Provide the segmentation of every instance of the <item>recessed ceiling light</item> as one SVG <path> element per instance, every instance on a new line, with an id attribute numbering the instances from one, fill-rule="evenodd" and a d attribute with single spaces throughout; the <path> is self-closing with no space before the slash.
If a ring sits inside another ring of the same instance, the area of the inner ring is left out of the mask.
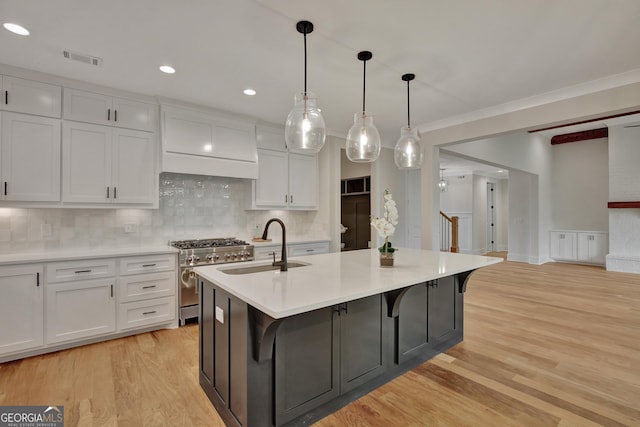
<path id="1" fill-rule="evenodd" d="M 244 94 L 250 96 L 256 95 L 256 91 L 252 89 L 248 88 L 243 91 Z"/>
<path id="2" fill-rule="evenodd" d="M 29 30 L 22 26 L 14 23 L 8 23 L 8 22 L 3 24 L 4 28 L 9 31 L 16 34 L 26 36 L 30 34 Z"/>
<path id="3" fill-rule="evenodd" d="M 497 170 L 498 173 L 503 173 L 506 171 L 502 170 Z"/>
<path id="4" fill-rule="evenodd" d="M 163 65 L 159 67 L 160 71 L 161 71 L 168 74 L 173 74 L 177 71 L 174 68 L 168 65 Z"/>

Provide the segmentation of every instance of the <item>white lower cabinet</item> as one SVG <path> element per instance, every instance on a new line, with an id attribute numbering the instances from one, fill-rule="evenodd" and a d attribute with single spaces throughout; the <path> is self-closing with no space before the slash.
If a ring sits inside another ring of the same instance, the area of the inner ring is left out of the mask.
<path id="1" fill-rule="evenodd" d="M 0 267 L 0 356 L 38 348 L 44 345 L 44 336 L 43 275 L 43 266 L 39 264 L 5 267 Z"/>
<path id="2" fill-rule="evenodd" d="M 550 258 L 559 261 L 569 261 L 573 262 L 604 265 L 606 262 L 606 256 L 608 252 L 608 233 L 596 231 L 555 230 L 550 232 Z"/>
<path id="3" fill-rule="evenodd" d="M 127 330 L 174 321 L 177 313 L 176 295 L 177 289 L 176 256 L 171 254 L 131 257 L 120 259 L 119 294 L 117 316 L 118 330 Z"/>
<path id="4" fill-rule="evenodd" d="M 97 258 L 0 267 L 0 362 L 84 344 L 89 340 L 105 340 L 135 333 L 139 330 L 177 326 L 177 253 L 160 253 L 153 255 L 124 256 L 119 258 Z"/>
<path id="5" fill-rule="evenodd" d="M 116 328 L 116 322 L 115 309 L 116 305 L 115 284 L 115 277 L 110 279 L 79 281 L 47 285 L 46 300 L 47 344 L 51 344 L 89 338 L 114 332 Z"/>
<path id="6" fill-rule="evenodd" d="M 172 320 L 176 318 L 176 304 L 175 295 L 170 297 L 158 298 L 127 303 L 119 304 L 118 309 L 118 330 L 125 330 L 147 326 Z"/>

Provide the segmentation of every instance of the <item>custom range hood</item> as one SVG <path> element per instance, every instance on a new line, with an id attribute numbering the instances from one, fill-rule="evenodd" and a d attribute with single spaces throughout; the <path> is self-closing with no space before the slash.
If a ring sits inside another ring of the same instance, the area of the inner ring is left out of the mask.
<path id="1" fill-rule="evenodd" d="M 258 178 L 258 161 L 255 130 L 255 122 L 249 119 L 198 107 L 161 103 L 162 163 L 161 171 L 166 172 L 253 179 Z"/>

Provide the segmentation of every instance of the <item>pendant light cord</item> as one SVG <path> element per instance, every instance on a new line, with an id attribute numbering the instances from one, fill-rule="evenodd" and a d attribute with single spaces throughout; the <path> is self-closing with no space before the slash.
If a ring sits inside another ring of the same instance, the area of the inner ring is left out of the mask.
<path id="1" fill-rule="evenodd" d="M 307 93 L 307 33 L 305 30 L 304 35 L 304 95 L 306 99 Z"/>
<path id="2" fill-rule="evenodd" d="M 410 94 L 409 85 L 410 81 L 408 79 L 407 81 L 407 110 L 408 122 L 408 126 L 407 126 L 410 130 Z"/>
<path id="3" fill-rule="evenodd" d="M 364 115 L 366 111 L 365 104 L 366 81 L 366 60 L 364 60 L 363 63 L 363 105 L 362 109 L 363 115 Z"/>

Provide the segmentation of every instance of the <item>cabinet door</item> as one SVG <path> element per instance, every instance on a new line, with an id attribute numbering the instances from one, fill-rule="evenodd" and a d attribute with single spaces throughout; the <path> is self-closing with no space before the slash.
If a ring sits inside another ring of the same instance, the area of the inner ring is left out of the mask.
<path id="1" fill-rule="evenodd" d="M 368 381 L 384 372 L 383 349 L 383 330 L 382 323 L 384 306 L 382 295 L 378 294 L 343 304 L 344 310 L 340 316 L 340 354 L 341 394 Z"/>
<path id="2" fill-rule="evenodd" d="M 51 117 L 60 118 L 61 114 L 61 87 L 54 85 L 8 76 L 4 76 L 2 80 L 3 92 L 3 109 L 11 111 Z"/>
<path id="3" fill-rule="evenodd" d="M 606 256 L 608 252 L 608 235 L 605 233 L 578 233 L 578 248 L 577 259 L 580 261 L 597 264 L 606 264 Z"/>
<path id="4" fill-rule="evenodd" d="M 115 279 L 55 284 L 47 284 L 46 299 L 47 343 L 50 344 L 86 338 L 110 333 L 116 330 L 115 283 Z"/>
<path id="5" fill-rule="evenodd" d="M 318 173 L 317 156 L 311 156 L 293 153 L 289 153 L 289 204 L 291 208 L 310 209 L 316 209 L 318 205 Z"/>
<path id="6" fill-rule="evenodd" d="M 399 315 L 396 321 L 396 348 L 395 363 L 402 364 L 407 360 L 419 355 L 429 344 L 429 317 L 428 309 L 429 299 L 428 286 L 424 283 L 410 287 L 407 291 L 400 302 Z"/>
<path id="7" fill-rule="evenodd" d="M 107 127 L 73 122 L 63 122 L 63 202 L 105 203 L 112 200 L 113 194 L 110 188 L 111 178 L 111 129 Z"/>
<path id="8" fill-rule="evenodd" d="M 456 289 L 454 276 L 450 276 L 434 281 L 427 284 L 429 292 L 428 313 L 429 335 L 430 346 L 432 347 L 450 338 L 461 326 L 458 321 L 457 312 L 459 308 L 457 302 L 458 294 Z"/>
<path id="9" fill-rule="evenodd" d="M 0 267 L 0 355 L 26 350 L 42 346 L 44 340 L 43 301 L 42 266 L 9 267 Z"/>
<path id="10" fill-rule="evenodd" d="M 69 88 L 64 88 L 64 119 L 104 125 L 111 125 L 113 122 L 113 98 L 110 96 Z"/>
<path id="11" fill-rule="evenodd" d="M 157 176 L 155 172 L 156 156 L 155 146 L 156 146 L 154 134 L 139 131 L 122 129 L 113 129 L 112 136 L 112 162 L 111 182 L 113 189 L 112 199 L 114 203 L 126 203 L 151 204 L 157 196 L 155 189 Z"/>
<path id="12" fill-rule="evenodd" d="M 550 256 L 552 259 L 563 260 L 570 260 L 574 261 L 577 260 L 577 232 L 553 231 L 550 234 Z"/>
<path id="13" fill-rule="evenodd" d="M 117 97 L 113 99 L 113 106 L 114 110 L 113 117 L 113 125 L 118 127 L 142 130 L 143 131 L 154 131 L 157 112 L 157 106 L 149 103 Z"/>
<path id="14" fill-rule="evenodd" d="M 334 309 L 329 307 L 286 318 L 279 327 L 276 334 L 274 359 L 275 367 L 274 375 L 275 387 L 275 425 L 281 425 L 338 396 L 340 391 L 339 378 L 339 333 L 338 316 Z"/>
<path id="15" fill-rule="evenodd" d="M 287 158 L 288 154 L 284 152 L 260 149 L 258 152 L 258 168 L 259 166 L 258 178 L 255 182 L 255 205 L 258 207 L 286 207 L 288 199 L 288 172 Z"/>
<path id="16" fill-rule="evenodd" d="M 15 201 L 60 201 L 60 121 L 56 119 L 12 113 L 2 113 L 1 171 L 4 199 Z"/>

